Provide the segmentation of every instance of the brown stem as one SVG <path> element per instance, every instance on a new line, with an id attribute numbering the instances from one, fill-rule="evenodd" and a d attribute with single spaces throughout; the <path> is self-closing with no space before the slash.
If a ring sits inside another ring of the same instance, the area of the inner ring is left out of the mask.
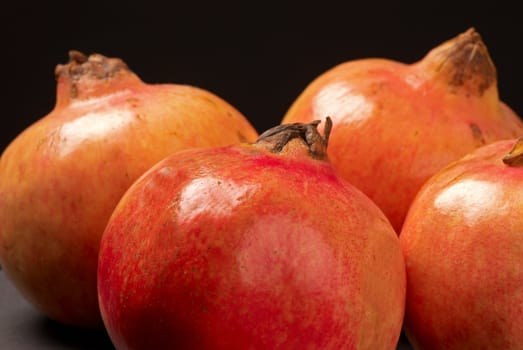
<path id="1" fill-rule="evenodd" d="M 523 167 L 523 136 L 516 141 L 516 142 L 508 154 L 505 155 L 502 160 L 507 165 L 515 167 Z"/>
<path id="2" fill-rule="evenodd" d="M 332 122 L 331 118 L 327 116 L 325 121 L 324 132 L 323 136 L 318 132 L 317 127 L 320 123 L 320 120 L 316 120 L 309 123 L 292 123 L 279 125 L 267 130 L 260 135 L 255 143 L 269 149 L 272 153 L 278 153 L 293 139 L 298 138 L 302 139 L 309 150 L 309 154 L 314 158 L 323 160 L 327 159 L 327 150 L 328 142 L 332 126 Z"/>

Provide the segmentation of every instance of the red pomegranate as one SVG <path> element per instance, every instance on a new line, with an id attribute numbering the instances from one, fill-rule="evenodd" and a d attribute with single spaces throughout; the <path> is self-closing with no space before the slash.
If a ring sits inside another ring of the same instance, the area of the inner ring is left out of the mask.
<path id="1" fill-rule="evenodd" d="M 0 264 L 7 276 L 27 299 L 48 316 L 63 323 L 84 326 L 102 326 L 97 300 L 96 273 L 99 241 L 111 212 L 128 186 L 150 167 L 164 157 L 179 150 L 194 147 L 222 146 L 257 139 L 257 133 L 244 116 L 226 101 L 207 91 L 193 86 L 170 84 L 146 84 L 130 70 L 122 60 L 95 54 L 88 57 L 72 50 L 69 64 L 56 66 L 57 96 L 56 105 L 50 113 L 31 125 L 10 143 L 2 155 L 0 161 Z"/>
<path id="2" fill-rule="evenodd" d="M 500 100 L 498 94 L 496 68 L 480 35 L 473 28 L 432 49 L 424 58 L 412 64 L 407 64 L 383 58 L 366 58 L 344 62 L 323 73 L 310 83 L 292 104 L 283 119 L 282 123 L 307 122 L 325 115 L 332 116 L 334 126 L 329 147 L 329 158 L 339 174 L 367 194 L 384 212 L 399 233 L 409 205 L 422 184 L 439 169 L 478 147 L 498 140 L 523 136 L 523 124 L 516 114 Z"/>
<path id="3" fill-rule="evenodd" d="M 482 349 L 521 349 L 523 345 L 523 215 L 523 139 L 498 141 L 482 147 L 438 172 L 426 182 L 413 202 L 405 221 L 400 237 L 405 258 L 408 278 L 405 329 L 406 334 L 416 349 L 443 349 L 447 350 Z"/>
<path id="4" fill-rule="evenodd" d="M 132 185 L 118 204 L 102 237 L 98 270 L 98 288 L 101 309 L 106 328 L 117 349 L 394 349 L 399 339 L 404 312 L 405 270 L 398 237 L 386 217 L 368 197 L 336 175 L 325 156 L 329 126 L 322 137 L 316 130 L 317 122 L 277 126 L 261 135 L 256 143 L 177 152 L 158 163 Z"/>

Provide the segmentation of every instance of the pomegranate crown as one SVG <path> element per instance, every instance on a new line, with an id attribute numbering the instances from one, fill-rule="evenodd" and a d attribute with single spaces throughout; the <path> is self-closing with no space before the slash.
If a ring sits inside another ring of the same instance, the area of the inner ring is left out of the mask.
<path id="1" fill-rule="evenodd" d="M 315 120 L 309 123 L 292 123 L 279 125 L 267 130 L 260 135 L 255 143 L 258 144 L 267 144 L 270 151 L 274 153 L 279 153 L 292 139 L 297 138 L 302 139 L 309 149 L 309 154 L 316 159 L 326 159 L 328 142 L 332 126 L 332 120 L 328 115 L 325 120 L 324 133 L 323 137 L 319 132 L 317 126 L 322 122 L 319 120 Z"/>
<path id="2" fill-rule="evenodd" d="M 55 76 L 58 77 L 63 75 L 68 76 L 73 80 L 77 80 L 86 75 L 86 74 L 98 79 L 105 79 L 110 77 L 123 70 L 129 70 L 129 69 L 125 62 L 119 58 L 111 58 L 95 53 L 88 56 L 81 52 L 76 50 L 69 50 L 69 62 L 66 64 L 58 64 L 55 69 Z"/>

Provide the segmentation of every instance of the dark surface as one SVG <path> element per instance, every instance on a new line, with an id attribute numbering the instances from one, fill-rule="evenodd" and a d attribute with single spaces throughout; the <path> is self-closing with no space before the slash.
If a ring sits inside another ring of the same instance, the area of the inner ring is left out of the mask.
<path id="1" fill-rule="evenodd" d="M 19 293 L 7 279 L 4 273 L 0 270 L 0 350 L 37 350 L 60 349 L 97 350 L 114 349 L 105 331 L 85 331 L 66 327 L 50 320 L 37 311 L 21 297 Z M 403 337 L 398 345 L 398 350 L 408 350 L 412 349 Z"/>
<path id="2" fill-rule="evenodd" d="M 0 350 L 33 350 L 62 349 L 97 350 L 114 349 L 105 331 L 87 331 L 66 327 L 47 318 L 36 310 L 29 304 L 25 300 L 7 279 L 4 273 L 0 270 Z"/>

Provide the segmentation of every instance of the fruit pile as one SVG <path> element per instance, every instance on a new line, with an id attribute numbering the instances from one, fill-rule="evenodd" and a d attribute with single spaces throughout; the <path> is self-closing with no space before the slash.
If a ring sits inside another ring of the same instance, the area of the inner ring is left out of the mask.
<path id="1" fill-rule="evenodd" d="M 69 63 L 56 66 L 57 94 L 55 108 L 21 133 L 5 148 L 0 159 L 0 266 L 21 294 L 45 315 L 61 323 L 81 328 L 105 328 L 117 349 L 395 349 L 403 331 L 415 349 L 519 349 L 523 347 L 523 120 L 499 98 L 496 68 L 479 33 L 472 28 L 432 49 L 418 62 L 407 64 L 383 58 L 367 58 L 345 62 L 328 70 L 308 84 L 276 126 L 259 134 L 247 117 L 222 98 L 202 88 L 184 84 L 146 84 L 120 59 L 71 51 Z"/>

